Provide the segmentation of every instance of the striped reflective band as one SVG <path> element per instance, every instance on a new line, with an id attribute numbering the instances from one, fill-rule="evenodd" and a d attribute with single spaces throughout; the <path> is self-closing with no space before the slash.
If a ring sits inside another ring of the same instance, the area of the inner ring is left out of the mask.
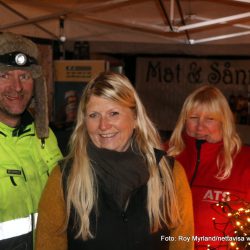
<path id="1" fill-rule="evenodd" d="M 25 218 L 14 219 L 14 220 L 3 222 L 0 223 L 0 240 L 2 240 L 26 234 L 32 231 L 32 215 L 29 216 Z M 34 219 L 34 228 L 36 227 L 37 217 L 37 213 L 33 215 Z"/>

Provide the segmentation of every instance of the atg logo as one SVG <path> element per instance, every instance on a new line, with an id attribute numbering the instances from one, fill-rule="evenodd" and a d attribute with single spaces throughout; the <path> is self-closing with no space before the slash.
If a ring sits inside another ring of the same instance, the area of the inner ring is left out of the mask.
<path id="1" fill-rule="evenodd" d="M 230 199 L 229 192 L 218 190 L 212 190 L 208 189 L 203 198 L 203 201 L 210 202 L 226 201 L 230 201 Z"/>

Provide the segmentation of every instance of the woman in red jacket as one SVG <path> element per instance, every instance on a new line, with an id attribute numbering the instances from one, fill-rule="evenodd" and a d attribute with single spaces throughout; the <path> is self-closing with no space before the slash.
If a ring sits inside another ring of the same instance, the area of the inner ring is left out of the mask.
<path id="1" fill-rule="evenodd" d="M 236 236 L 233 226 L 226 223 L 230 220 L 226 216 L 225 210 L 218 214 L 220 207 L 214 207 L 215 203 L 222 202 L 221 204 L 237 206 L 238 202 L 234 200 L 239 198 L 250 201 L 250 147 L 240 145 L 241 141 L 236 131 L 234 118 L 227 101 L 225 97 L 218 88 L 209 85 L 205 85 L 197 89 L 188 96 L 183 105 L 178 121 L 168 144 L 168 155 L 173 156 L 182 164 L 186 172 L 192 191 L 195 222 L 195 236 L 194 238 L 196 249 L 228 249 L 232 238 L 224 236 Z M 235 238 L 237 244 L 242 244 L 236 240 L 242 240 L 242 238 Z"/>

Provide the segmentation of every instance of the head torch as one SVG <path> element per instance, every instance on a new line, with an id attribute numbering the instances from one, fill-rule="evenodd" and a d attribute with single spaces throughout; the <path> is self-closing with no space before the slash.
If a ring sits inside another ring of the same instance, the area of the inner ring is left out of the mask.
<path id="1" fill-rule="evenodd" d="M 0 56 L 0 64 L 4 64 L 8 66 L 21 67 L 25 67 L 33 65 L 38 65 L 38 63 L 36 59 L 24 53 L 20 52 L 11 52 L 13 53 L 9 53 L 1 55 Z"/>

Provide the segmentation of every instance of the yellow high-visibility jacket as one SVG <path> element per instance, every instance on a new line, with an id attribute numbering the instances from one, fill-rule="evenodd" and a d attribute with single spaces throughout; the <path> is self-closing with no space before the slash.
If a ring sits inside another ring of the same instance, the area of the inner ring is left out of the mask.
<path id="1" fill-rule="evenodd" d="M 12 128 L 0 122 L 0 249 L 8 249 L 8 246 L 14 249 L 15 241 L 19 243 L 18 238 L 28 234 L 32 235 L 33 233 L 36 226 L 37 210 L 40 197 L 49 175 L 54 167 L 62 159 L 62 155 L 58 147 L 56 138 L 51 129 L 48 138 L 45 139 L 44 146 L 36 134 L 33 122 L 18 128 Z M 25 239 L 23 244 L 27 244 L 32 247 L 32 242 L 26 243 Z M 28 238 L 32 240 L 32 236 Z"/>

